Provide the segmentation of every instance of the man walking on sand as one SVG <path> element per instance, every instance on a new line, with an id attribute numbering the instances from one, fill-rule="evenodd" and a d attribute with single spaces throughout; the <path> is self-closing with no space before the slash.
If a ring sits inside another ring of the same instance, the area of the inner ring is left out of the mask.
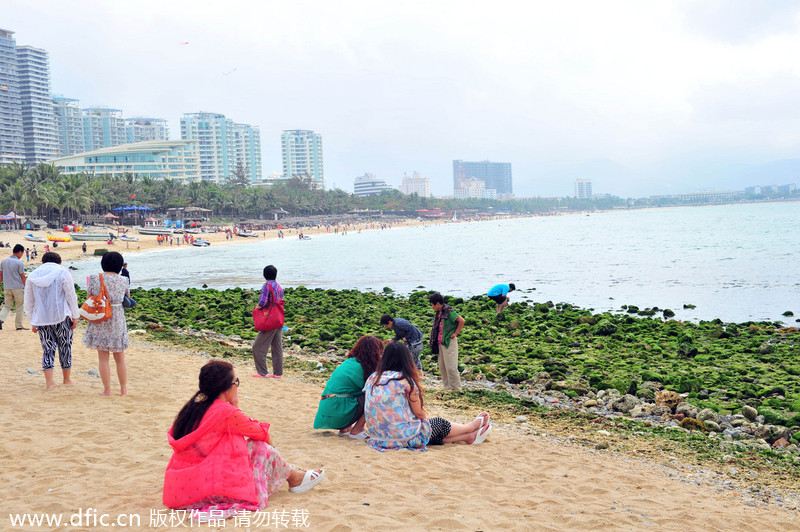
<path id="1" fill-rule="evenodd" d="M 460 374 L 458 368 L 458 344 L 457 337 L 463 327 L 465 322 L 464 318 L 460 316 L 448 305 L 444 304 L 444 298 L 438 291 L 429 296 L 429 303 L 436 313 L 431 333 L 430 343 L 432 352 L 438 355 L 438 361 L 444 388 L 457 391 L 461 390 Z"/>
<path id="2" fill-rule="evenodd" d="M 4 288 L 4 304 L 2 310 L 0 310 L 0 329 L 10 313 L 13 305 L 16 305 L 16 316 L 15 318 L 16 330 L 27 330 L 23 325 L 24 303 L 24 291 L 26 280 L 26 276 L 24 273 L 24 263 L 20 260 L 26 249 L 22 245 L 18 244 L 13 247 L 12 256 L 5 259 L 0 263 L 0 283 L 2 283 Z"/>
<path id="3" fill-rule="evenodd" d="M 508 293 L 514 291 L 516 287 L 514 283 L 510 283 L 508 284 L 498 284 L 489 289 L 487 294 L 490 299 L 494 300 L 497 304 L 497 308 L 496 312 L 498 316 L 509 303 Z"/>
<path id="4" fill-rule="evenodd" d="M 393 341 L 405 341 L 417 369 L 421 372 L 422 368 L 420 358 L 420 354 L 423 349 L 422 336 L 421 331 L 407 320 L 400 318 L 393 318 L 390 314 L 385 314 L 380 319 L 380 324 L 394 331 L 395 335 Z"/>

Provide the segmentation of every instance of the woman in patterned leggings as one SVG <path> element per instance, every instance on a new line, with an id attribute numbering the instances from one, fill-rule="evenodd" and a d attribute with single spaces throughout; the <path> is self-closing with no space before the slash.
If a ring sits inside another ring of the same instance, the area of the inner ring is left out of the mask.
<path id="1" fill-rule="evenodd" d="M 47 252 L 42 257 L 42 265 L 27 278 L 24 297 L 24 309 L 29 318 L 32 332 L 38 333 L 43 350 L 42 367 L 46 380 L 46 386 L 48 390 L 58 387 L 53 378 L 53 374 L 56 349 L 59 353 L 59 360 L 63 375 L 63 384 L 68 385 L 73 384 L 70 378 L 72 359 L 71 353 L 73 334 L 79 315 L 79 310 L 73 280 L 68 270 L 61 267 L 61 258 L 56 252 Z"/>

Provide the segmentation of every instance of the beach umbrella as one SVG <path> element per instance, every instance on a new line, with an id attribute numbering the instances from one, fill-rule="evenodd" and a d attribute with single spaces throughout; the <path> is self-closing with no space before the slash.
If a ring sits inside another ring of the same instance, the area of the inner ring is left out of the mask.
<path id="1" fill-rule="evenodd" d="M 124 209 L 125 208 L 121 206 L 110 209 L 113 211 L 123 211 Z"/>
<path id="2" fill-rule="evenodd" d="M 147 222 L 156 222 L 159 221 L 151 217 L 148 218 L 144 221 Z"/>
<path id="3" fill-rule="evenodd" d="M 105 215 L 104 214 L 104 218 L 114 219 L 119 218 L 119 217 L 111 213 L 109 213 Z"/>

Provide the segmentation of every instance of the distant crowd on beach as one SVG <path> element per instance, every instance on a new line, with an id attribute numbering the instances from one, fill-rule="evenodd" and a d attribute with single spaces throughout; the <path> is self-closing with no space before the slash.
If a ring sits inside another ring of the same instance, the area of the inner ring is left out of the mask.
<path id="1" fill-rule="evenodd" d="M 165 473 L 163 501 L 168 508 L 191 510 L 195 519 L 222 518 L 267 507 L 268 497 L 286 482 L 291 493 L 304 493 L 325 479 L 324 469 L 296 470 L 271 443 L 268 424 L 251 419 L 238 409 L 238 391 L 242 382 L 229 362 L 214 359 L 201 367 L 197 390 L 178 413 L 167 435 L 173 452 Z M 460 443 L 481 445 L 493 430 L 488 412 L 480 412 L 472 422 L 461 424 L 439 417 L 430 417 L 425 410 L 420 354 L 426 341 L 422 331 L 408 320 L 385 313 L 376 325 L 392 331 L 393 337 L 383 340 L 373 334 L 361 337 L 331 375 L 319 399 L 319 407 L 313 423 L 315 429 L 336 430 L 339 436 L 363 441 L 377 451 L 399 450 L 426 451 L 428 446 Z M 130 277 L 122 254 L 112 251 L 101 256 L 100 271 L 87 277 L 87 302 L 79 306 L 72 276 L 56 252 L 45 252 L 40 266 L 26 276 L 23 263 L 24 246 L 15 245 L 11 256 L 0 261 L 0 281 L 4 289 L 4 303 L 0 313 L 0 330 L 12 311 L 16 311 L 15 331 L 27 331 L 21 316 L 28 315 L 31 331 L 38 334 L 42 348 L 42 365 L 47 390 L 74 383 L 71 377 L 73 335 L 79 318 L 88 320 L 82 344 L 98 351 L 98 369 L 104 387 L 100 395 L 111 395 L 110 358 L 114 357 L 121 396 L 128 393 L 125 351 L 129 345 L 124 307 L 135 303 L 130 298 Z M 277 268 L 270 264 L 262 270 L 265 281 L 253 314 L 258 333 L 252 347 L 256 378 L 278 380 L 283 378 L 284 289 L 277 283 Z M 437 356 L 444 389 L 462 390 L 458 366 L 458 338 L 466 322 L 438 291 L 428 297 L 435 314 L 427 342 Z M 494 285 L 486 295 L 496 302 L 498 315 L 508 304 L 514 283 Z M 56 353 L 62 370 L 62 384 L 56 384 L 53 376 Z M 271 351 L 271 371 L 266 363 Z"/>

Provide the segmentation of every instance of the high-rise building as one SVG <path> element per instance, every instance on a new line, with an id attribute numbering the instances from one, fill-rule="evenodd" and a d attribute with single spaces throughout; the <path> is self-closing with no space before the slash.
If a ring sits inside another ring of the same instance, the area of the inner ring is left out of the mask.
<path id="1" fill-rule="evenodd" d="M 463 188 L 463 183 L 468 179 L 474 177 L 485 182 L 485 189 L 494 189 L 498 197 L 508 197 L 513 195 L 512 176 L 511 163 L 500 163 L 487 161 L 471 162 L 460 160 L 453 160 L 453 183 L 454 191 Z"/>
<path id="2" fill-rule="evenodd" d="M 146 118 L 138 117 L 136 118 L 129 118 L 125 120 L 126 138 L 126 143 L 131 143 L 158 140 L 167 140 L 169 137 L 169 130 L 167 120 L 158 118 Z"/>
<path id="3" fill-rule="evenodd" d="M 99 107 L 85 108 L 83 111 L 84 136 L 85 150 L 91 151 L 106 147 L 118 146 L 127 142 L 127 136 L 125 126 L 125 120 L 122 116 L 122 110 L 98 106 Z"/>
<path id="4" fill-rule="evenodd" d="M 427 178 L 422 178 L 420 172 L 413 172 L 412 177 L 403 176 L 400 191 L 406 195 L 417 194 L 421 197 L 430 198 L 430 180 Z"/>
<path id="5" fill-rule="evenodd" d="M 497 194 L 495 189 L 490 189 L 486 188 L 486 182 L 475 177 L 470 177 L 461 183 L 461 187 L 454 190 L 454 199 L 497 199 Z"/>
<path id="6" fill-rule="evenodd" d="M 323 168 L 322 136 L 310 130 L 283 130 L 281 140 L 283 167 L 283 173 L 285 177 L 310 177 L 314 185 L 318 188 L 324 189 L 326 185 Z"/>
<path id="7" fill-rule="evenodd" d="M 589 179 L 580 179 L 576 179 L 574 186 L 575 197 L 579 199 L 593 199 L 592 186 L 592 181 Z"/>
<path id="8" fill-rule="evenodd" d="M 356 177 L 354 181 L 354 195 L 359 196 L 365 196 L 377 194 L 383 191 L 392 190 L 392 187 L 383 180 L 377 178 L 373 173 L 366 173 L 362 176 Z"/>
<path id="9" fill-rule="evenodd" d="M 82 110 L 79 104 L 79 100 L 64 97 L 59 95 L 53 97 L 53 110 L 57 143 L 58 147 L 58 157 L 65 157 L 80 153 L 87 151 L 85 145 Z"/>
<path id="10" fill-rule="evenodd" d="M 181 138 L 187 140 L 197 140 L 201 179 L 221 183 L 234 175 L 238 168 L 243 168 L 251 182 L 262 180 L 261 147 L 259 128 L 245 124 L 238 124 L 218 113 L 198 112 L 199 113 L 185 113 L 181 119 Z"/>
<path id="11" fill-rule="evenodd" d="M 16 41 L 13 36 L 14 32 L 8 30 L 0 29 L 0 166 L 16 162 L 21 163 L 25 161 L 25 153 L 21 102 L 17 69 Z"/>
<path id="12" fill-rule="evenodd" d="M 17 70 L 19 83 L 26 162 L 33 165 L 58 156 L 58 145 L 55 133 L 55 127 L 51 94 L 49 60 L 47 51 L 29 46 L 18 46 L 16 50 L 17 54 Z"/>

